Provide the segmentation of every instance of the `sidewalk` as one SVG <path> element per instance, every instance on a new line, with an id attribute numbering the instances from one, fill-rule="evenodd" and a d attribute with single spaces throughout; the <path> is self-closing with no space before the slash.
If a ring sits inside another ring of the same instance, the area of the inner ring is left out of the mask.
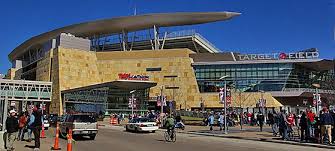
<path id="1" fill-rule="evenodd" d="M 55 129 L 53 128 L 48 128 L 50 129 L 45 131 L 46 138 L 41 138 L 40 141 L 40 151 L 50 151 L 54 144 L 55 134 Z M 29 142 L 25 141 L 15 141 L 14 143 L 15 151 L 33 151 L 34 147 L 34 141 Z M 66 150 L 66 147 L 65 140 L 61 138 L 59 138 L 60 143 L 59 145 L 62 150 Z M 26 136 L 25 138 L 27 138 L 27 133 Z"/>
<path id="2" fill-rule="evenodd" d="M 298 138 L 294 141 L 287 141 L 281 140 L 281 138 L 280 137 L 276 137 L 272 135 L 271 127 L 266 126 L 263 128 L 263 132 L 259 132 L 259 127 L 251 126 L 243 126 L 243 130 L 241 130 L 239 126 L 233 127 L 229 127 L 229 129 L 228 134 L 224 134 L 224 131 L 219 131 L 219 127 L 213 127 L 214 131 L 210 131 L 208 126 L 186 126 L 185 130 L 183 131 L 177 131 L 180 133 L 192 134 L 205 136 L 209 136 L 227 138 L 240 139 L 258 141 L 277 143 L 286 144 L 315 147 L 320 148 L 322 148 L 335 149 L 335 146 L 324 145 L 320 144 L 312 143 L 303 143 L 299 142 L 300 139 Z"/>

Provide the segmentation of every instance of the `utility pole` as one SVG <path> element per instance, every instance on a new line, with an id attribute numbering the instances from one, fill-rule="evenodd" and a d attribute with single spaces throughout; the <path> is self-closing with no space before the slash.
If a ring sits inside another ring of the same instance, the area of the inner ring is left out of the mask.
<path id="1" fill-rule="evenodd" d="M 164 97 L 163 96 L 163 90 L 164 86 L 161 86 L 161 90 L 160 88 L 161 92 L 161 97 L 160 95 L 161 99 L 160 97 L 161 107 L 161 114 L 163 114 L 164 107 L 162 106 L 164 105 L 163 102 Z"/>

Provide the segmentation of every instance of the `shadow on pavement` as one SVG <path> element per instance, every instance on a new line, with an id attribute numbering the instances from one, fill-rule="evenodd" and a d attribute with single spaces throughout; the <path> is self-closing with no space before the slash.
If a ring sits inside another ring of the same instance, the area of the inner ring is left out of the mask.
<path id="1" fill-rule="evenodd" d="M 26 145 L 23 147 L 27 148 L 31 148 L 32 149 L 36 147 L 33 145 Z"/>

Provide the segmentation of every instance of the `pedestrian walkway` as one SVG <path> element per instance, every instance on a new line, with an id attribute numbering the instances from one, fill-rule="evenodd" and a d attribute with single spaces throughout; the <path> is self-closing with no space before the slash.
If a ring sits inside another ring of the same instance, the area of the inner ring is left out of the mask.
<path id="1" fill-rule="evenodd" d="M 242 131 L 239 126 L 233 127 L 229 127 L 229 129 L 228 134 L 224 134 L 224 131 L 219 131 L 219 127 L 214 127 L 214 131 L 210 131 L 208 126 L 187 126 L 184 131 L 179 131 L 177 132 L 183 133 L 199 135 L 206 136 L 210 136 L 226 138 L 242 139 L 247 140 L 261 141 L 277 143 L 289 144 L 294 145 L 309 146 L 313 147 L 324 148 L 335 149 L 335 146 L 324 145 L 320 144 L 310 143 L 302 143 L 297 140 L 295 141 L 286 141 L 282 140 L 278 137 L 273 136 L 272 132 L 270 127 L 266 126 L 263 128 L 263 132 L 259 132 L 259 127 L 253 126 L 243 126 L 243 127 Z"/>
<path id="2" fill-rule="evenodd" d="M 46 131 L 46 138 L 41 138 L 41 142 L 40 151 L 49 151 L 54 144 L 55 133 L 55 129 L 54 128 L 50 128 L 50 129 Z M 29 142 L 25 141 L 15 141 L 14 146 L 16 151 L 33 151 L 34 147 L 34 141 Z M 66 150 L 66 141 L 65 139 L 61 139 L 60 144 L 60 146 L 62 150 Z"/>

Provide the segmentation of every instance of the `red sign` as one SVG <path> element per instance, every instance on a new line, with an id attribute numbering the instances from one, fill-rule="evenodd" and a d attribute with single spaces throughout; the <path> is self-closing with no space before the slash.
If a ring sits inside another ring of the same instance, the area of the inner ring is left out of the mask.
<path id="1" fill-rule="evenodd" d="M 226 95 L 227 106 L 230 107 L 232 102 L 231 92 L 230 88 L 227 88 Z M 220 103 L 223 104 L 224 104 L 225 99 L 224 92 L 224 88 L 220 88 L 219 97 Z"/>
<path id="2" fill-rule="evenodd" d="M 119 79 L 126 80 L 136 80 L 147 81 L 149 80 L 149 76 L 143 75 L 132 75 L 129 73 L 120 73 L 118 74 L 119 78 Z"/>

